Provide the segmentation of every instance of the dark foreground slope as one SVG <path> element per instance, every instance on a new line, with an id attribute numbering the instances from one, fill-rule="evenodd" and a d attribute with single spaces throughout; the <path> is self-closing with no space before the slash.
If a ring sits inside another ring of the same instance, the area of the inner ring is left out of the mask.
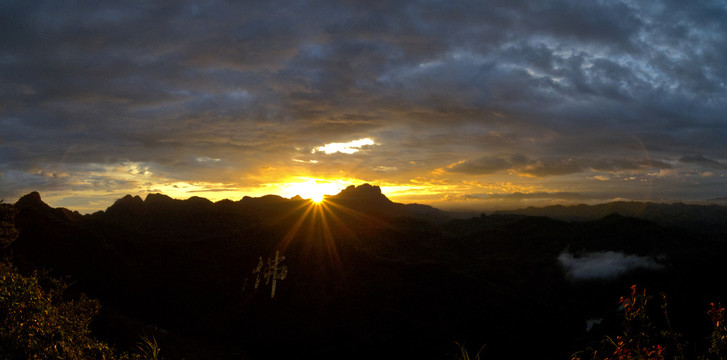
<path id="1" fill-rule="evenodd" d="M 445 213 L 429 207 L 398 204 L 389 201 L 376 186 L 351 187 L 318 206 L 301 199 L 286 199 L 274 196 L 213 203 L 205 199 L 174 200 L 163 195 L 122 198 L 105 211 L 86 216 L 45 205 L 36 192 L 17 201 L 19 237 L 11 246 L 15 261 L 23 266 L 51 269 L 55 275 L 70 275 L 76 289 L 99 299 L 107 310 L 96 325 L 98 333 L 121 346 L 132 344 L 139 331 L 151 331 L 158 337 L 168 358 L 320 358 L 445 358 L 456 349 L 454 341 L 465 342 L 472 348 L 487 342 L 487 358 L 564 358 L 590 341 L 586 320 L 605 317 L 600 330 L 607 330 L 610 318 L 616 315 L 618 297 L 633 283 L 668 292 L 673 297 L 676 324 L 700 330 L 710 322 L 703 312 L 708 301 L 724 297 L 722 260 L 726 250 L 724 237 L 615 215 L 588 222 L 570 223 L 546 218 L 511 215 L 485 216 L 464 220 L 448 220 Z"/>

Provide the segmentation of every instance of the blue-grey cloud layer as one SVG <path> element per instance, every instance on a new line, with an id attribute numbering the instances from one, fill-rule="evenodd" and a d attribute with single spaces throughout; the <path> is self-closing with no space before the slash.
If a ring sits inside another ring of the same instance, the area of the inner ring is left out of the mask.
<path id="1" fill-rule="evenodd" d="M 598 176 L 604 188 L 619 192 L 634 174 L 649 178 L 662 197 L 711 198 L 725 196 L 727 167 L 727 5 L 723 2 L 556 1 L 542 2 L 502 1 L 340 1 L 125 1 L 109 4 L 92 1 L 10 1 L 0 4 L 0 182 L 3 198 L 31 190 L 64 189 L 78 172 L 94 165 L 139 164 L 169 179 L 240 184 L 239 171 L 255 174 L 266 166 L 282 166 L 295 158 L 311 160 L 310 148 L 372 136 L 379 145 L 359 157 L 318 156 L 319 163 L 304 165 L 322 173 L 355 172 L 363 179 L 401 182 L 422 172 L 444 169 L 444 174 L 481 181 L 495 174 L 546 179 L 562 178 L 557 192 L 589 192 L 579 181 Z M 97 189 L 116 187 L 111 177 L 83 183 Z"/>

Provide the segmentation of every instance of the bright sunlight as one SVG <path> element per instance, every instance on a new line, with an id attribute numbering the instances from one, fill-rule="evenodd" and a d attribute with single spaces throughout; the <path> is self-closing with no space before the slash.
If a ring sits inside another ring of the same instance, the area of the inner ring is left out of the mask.
<path id="1" fill-rule="evenodd" d="M 325 195 L 335 195 L 347 186 L 348 184 L 343 185 L 338 182 L 340 181 L 309 178 L 299 178 L 304 181 L 286 184 L 283 189 L 284 196 L 291 196 L 299 195 L 305 199 L 309 199 L 316 203 L 319 203 L 323 201 Z"/>
<path id="2" fill-rule="evenodd" d="M 326 154 L 331 154 L 339 152 L 339 153 L 352 154 L 361 150 L 363 146 L 375 145 L 374 140 L 369 138 L 361 138 L 363 139 L 354 140 L 347 143 L 331 143 L 321 146 L 314 148 L 310 153 L 323 152 Z"/>

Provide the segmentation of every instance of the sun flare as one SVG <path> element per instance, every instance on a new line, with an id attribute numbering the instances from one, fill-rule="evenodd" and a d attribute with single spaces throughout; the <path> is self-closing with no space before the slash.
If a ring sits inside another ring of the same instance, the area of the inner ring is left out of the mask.
<path id="1" fill-rule="evenodd" d="M 321 194 L 318 193 L 311 195 L 310 199 L 315 203 L 320 203 L 323 201 L 324 197 L 325 194 L 319 193 Z"/>
<path id="2" fill-rule="evenodd" d="M 346 186 L 342 186 L 337 181 L 309 178 L 300 178 L 304 181 L 286 184 L 284 191 L 285 195 L 292 197 L 293 196 L 298 195 L 305 199 L 309 199 L 316 203 L 321 203 L 326 195 L 334 195 L 341 191 Z"/>

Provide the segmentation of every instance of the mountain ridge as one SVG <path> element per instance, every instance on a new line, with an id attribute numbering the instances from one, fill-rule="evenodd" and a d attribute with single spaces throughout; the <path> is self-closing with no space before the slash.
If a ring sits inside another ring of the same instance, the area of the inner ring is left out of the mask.
<path id="1" fill-rule="evenodd" d="M 223 206 L 236 207 L 240 210 L 252 208 L 259 209 L 268 209 L 283 206 L 297 205 L 311 201 L 297 195 L 290 198 L 285 198 L 278 195 L 266 195 L 258 197 L 243 196 L 240 200 L 236 201 L 227 199 L 213 202 L 205 198 L 194 196 L 184 200 L 175 199 L 161 193 L 149 193 L 144 200 L 138 196 L 127 195 L 117 200 L 104 211 L 96 212 L 93 216 L 131 216 L 134 212 L 147 213 L 157 213 L 161 211 L 190 211 Z M 393 202 L 383 194 L 380 187 L 365 183 L 357 186 L 351 185 L 334 195 L 325 195 L 323 207 L 326 202 L 342 206 L 364 213 L 381 215 L 391 217 L 417 217 L 440 221 L 450 219 L 454 215 L 428 205 L 416 204 L 405 204 Z M 38 194 L 37 199 L 41 199 Z"/>
<path id="2" fill-rule="evenodd" d="M 653 221 L 665 226 L 680 226 L 705 232 L 720 233 L 727 232 L 727 206 L 712 204 L 659 203 L 630 201 L 616 201 L 600 204 L 557 205 L 493 211 L 490 215 L 510 215 L 543 216 L 558 220 L 579 222 L 597 220 L 613 214 Z M 15 205 L 20 208 L 30 207 L 58 218 L 77 221 L 86 217 L 113 219 L 130 219 L 168 212 L 179 213 L 194 213 L 224 208 L 235 209 L 239 212 L 276 211 L 283 207 L 295 206 L 311 201 L 297 195 L 290 198 L 285 198 L 278 195 L 266 195 L 258 197 L 243 196 L 239 201 L 225 199 L 214 202 L 206 198 L 195 196 L 185 199 L 176 199 L 162 193 L 149 193 L 143 200 L 139 195 L 133 196 L 128 194 L 117 200 L 105 210 L 85 215 L 62 207 L 54 208 L 43 202 L 40 193 L 34 191 L 21 197 Z M 363 213 L 389 217 L 407 217 L 420 218 L 440 223 L 453 219 L 472 217 L 474 213 L 461 213 L 445 211 L 428 205 L 418 204 L 405 204 L 393 202 L 383 194 L 380 187 L 365 183 L 357 186 L 352 185 L 342 190 L 336 195 L 324 195 L 324 202 L 349 208 Z"/>
<path id="3" fill-rule="evenodd" d="M 584 336 L 585 320 L 613 313 L 617 297 L 634 282 L 675 294 L 674 302 L 689 301 L 691 294 L 705 294 L 713 285 L 713 279 L 727 277 L 721 261 L 727 247 L 726 235 L 677 230 L 648 220 L 609 214 L 600 219 L 568 222 L 541 216 L 494 214 L 451 220 L 432 207 L 393 203 L 374 185 L 351 187 L 319 204 L 297 197 L 288 199 L 275 195 L 214 202 L 196 196 L 182 201 L 162 194 L 122 197 L 106 210 L 88 215 L 46 205 L 36 191 L 18 200 L 15 219 L 20 235 L 8 248 L 17 263 L 31 269 L 51 269 L 54 276 L 72 276 L 75 288 L 101 300 L 104 306 L 119 312 L 105 321 L 108 333 L 120 332 L 119 317 L 155 324 L 184 339 L 192 339 L 238 352 L 242 346 L 252 359 L 306 355 L 322 359 L 345 358 L 420 357 L 446 353 L 453 341 L 488 342 L 488 357 L 505 358 L 524 340 L 533 346 L 522 353 L 530 357 L 560 359 L 573 353 L 570 341 Z M 590 260 L 614 268 L 626 268 L 613 275 L 576 280 L 567 277 L 575 267 Z M 271 296 L 271 259 L 282 257 L 286 277 L 278 276 L 276 296 Z M 178 346 L 177 358 L 206 359 L 186 355 L 183 341 L 163 347 L 171 352 Z M 704 312 L 687 314 L 684 318 L 698 319 Z M 717 288 L 716 295 L 727 297 L 727 292 Z M 170 341 L 168 336 L 157 333 L 161 340 Z M 529 333 L 521 332 L 525 323 Z"/>
<path id="4" fill-rule="evenodd" d="M 545 216 L 555 219 L 567 221 L 590 221 L 600 219 L 614 213 L 624 216 L 653 221 L 665 226 L 682 226 L 697 230 L 705 230 L 711 232 L 722 232 L 727 231 L 727 206 L 713 204 L 707 205 L 687 204 L 678 202 L 672 203 L 663 203 L 624 201 L 616 201 L 601 204 L 591 205 L 582 204 L 569 206 L 559 205 L 540 207 L 529 207 L 520 209 L 496 211 L 492 214 L 515 214 L 531 216 Z"/>

